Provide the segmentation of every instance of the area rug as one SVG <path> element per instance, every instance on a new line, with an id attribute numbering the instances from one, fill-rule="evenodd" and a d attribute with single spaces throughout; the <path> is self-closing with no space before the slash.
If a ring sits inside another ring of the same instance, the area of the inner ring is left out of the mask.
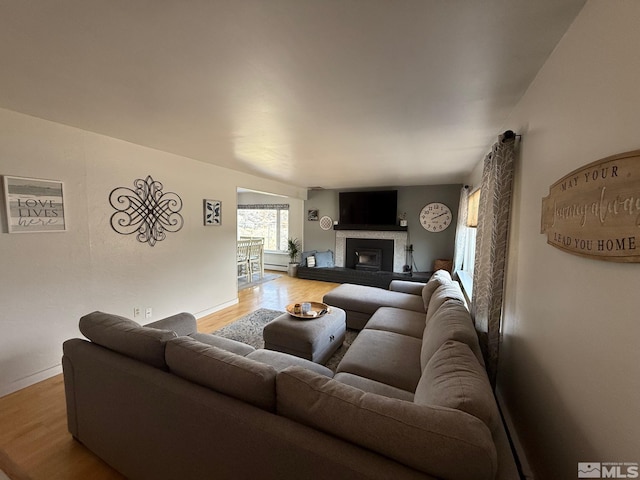
<path id="1" fill-rule="evenodd" d="M 230 324 L 211 333 L 227 338 L 246 343 L 256 348 L 264 348 L 264 343 L 262 332 L 264 326 L 272 320 L 283 314 L 285 312 L 269 309 L 259 309 L 242 317 Z M 357 331 L 347 329 L 345 339 L 342 345 L 325 364 L 329 368 L 335 372 L 338 364 L 350 346 L 357 335 Z"/>

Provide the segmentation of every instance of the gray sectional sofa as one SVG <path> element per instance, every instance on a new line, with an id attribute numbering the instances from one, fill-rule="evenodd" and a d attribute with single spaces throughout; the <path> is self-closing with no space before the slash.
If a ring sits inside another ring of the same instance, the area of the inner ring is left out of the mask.
<path id="1" fill-rule="evenodd" d="M 97 312 L 81 318 L 80 330 L 90 341 L 75 338 L 64 343 L 63 364 L 69 428 L 74 437 L 127 477 L 134 479 L 301 479 L 518 479 L 518 474 L 482 362 L 476 335 L 463 302 L 449 293 L 453 282 L 439 274 L 422 287 L 419 297 L 428 310 L 421 312 L 386 306 L 377 307 L 339 365 L 337 374 L 303 359 L 196 332 L 195 318 L 185 313 L 143 327 L 130 320 Z"/>

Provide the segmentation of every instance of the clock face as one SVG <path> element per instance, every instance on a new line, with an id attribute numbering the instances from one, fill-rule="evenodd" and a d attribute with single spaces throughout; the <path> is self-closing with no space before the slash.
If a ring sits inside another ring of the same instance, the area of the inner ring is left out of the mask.
<path id="1" fill-rule="evenodd" d="M 427 205 L 423 208 L 420 214 L 420 223 L 427 231 L 436 232 L 444 231 L 451 223 L 452 219 L 452 213 L 448 206 L 442 203 L 435 202 Z"/>

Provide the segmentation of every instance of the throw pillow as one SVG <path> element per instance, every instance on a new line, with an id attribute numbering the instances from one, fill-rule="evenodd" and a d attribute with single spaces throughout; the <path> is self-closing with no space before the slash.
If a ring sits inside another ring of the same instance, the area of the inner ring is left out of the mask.
<path id="1" fill-rule="evenodd" d="M 316 252 L 316 250 L 309 250 L 311 251 L 306 251 L 302 252 L 301 257 L 301 261 L 300 265 L 305 266 L 307 266 L 307 258 L 310 256 L 314 255 Z"/>
<path id="2" fill-rule="evenodd" d="M 315 256 L 316 262 L 316 266 L 320 268 L 329 268 L 334 266 L 334 259 L 332 250 L 328 250 L 324 252 L 316 252 Z"/>
<path id="3" fill-rule="evenodd" d="M 306 260 L 307 260 L 306 265 L 308 267 L 315 267 L 316 265 L 316 259 L 314 255 L 310 255 L 312 256 L 308 256 Z"/>

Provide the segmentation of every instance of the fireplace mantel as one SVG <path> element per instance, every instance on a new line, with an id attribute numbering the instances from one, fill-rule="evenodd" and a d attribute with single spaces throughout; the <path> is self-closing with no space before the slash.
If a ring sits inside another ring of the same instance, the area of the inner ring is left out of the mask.
<path id="1" fill-rule="evenodd" d="M 368 230 L 336 230 L 335 265 L 338 267 L 345 267 L 346 238 L 359 238 L 376 239 L 393 240 L 394 246 L 393 271 L 397 273 L 401 273 L 406 262 L 406 251 L 408 235 L 407 231 L 390 231 Z"/>

